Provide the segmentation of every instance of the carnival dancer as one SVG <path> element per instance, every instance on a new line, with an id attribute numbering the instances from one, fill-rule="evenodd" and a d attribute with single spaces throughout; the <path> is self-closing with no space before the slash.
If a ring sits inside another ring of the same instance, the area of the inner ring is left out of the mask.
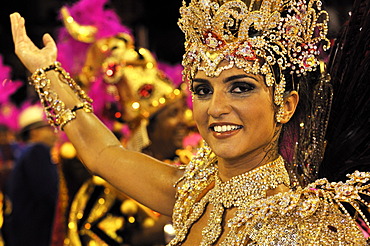
<path id="1" fill-rule="evenodd" d="M 185 169 L 166 164 L 144 154 L 124 149 L 114 136 L 93 114 L 89 99 L 55 60 L 57 52 L 53 39 L 48 35 L 43 36 L 45 47 L 40 50 L 30 41 L 25 32 L 24 20 L 17 12 L 11 16 L 16 53 L 24 64 L 33 74 L 31 78 L 47 110 L 52 125 L 66 133 L 76 148 L 84 163 L 89 169 L 143 204 L 163 214 L 172 215 L 176 236 L 168 245 L 366 245 L 366 239 L 343 203 L 354 208 L 358 216 L 368 223 L 361 206 L 370 207 L 367 202 L 370 172 L 357 172 L 348 175 L 348 181 L 335 183 L 324 179 L 315 179 L 325 148 L 324 136 L 332 94 L 328 76 L 318 58 L 321 49 L 328 49 L 329 43 L 326 37 L 328 16 L 319 0 L 293 1 L 282 0 L 242 1 L 236 0 L 230 1 L 192 0 L 189 4 L 183 3 L 179 25 L 185 34 L 184 79 L 188 81 L 194 97 L 193 112 L 199 131 L 208 145 L 202 147 Z"/>

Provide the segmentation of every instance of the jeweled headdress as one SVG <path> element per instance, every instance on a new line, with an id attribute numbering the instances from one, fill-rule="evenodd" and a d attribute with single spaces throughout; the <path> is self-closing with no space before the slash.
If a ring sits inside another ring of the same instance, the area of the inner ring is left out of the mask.
<path id="1" fill-rule="evenodd" d="M 205 72 L 207 76 L 217 76 L 224 70 L 233 67 L 242 68 L 248 73 L 265 75 L 266 86 L 274 86 L 274 101 L 276 105 L 282 106 L 285 87 L 285 70 L 297 75 L 303 75 L 307 72 L 315 70 L 319 63 L 318 59 L 320 44 L 325 51 L 329 46 L 329 41 L 326 37 L 327 32 L 328 12 L 321 10 L 321 0 L 243 0 L 192 0 L 187 6 L 184 0 L 180 11 L 181 17 L 178 24 L 185 34 L 185 53 L 183 58 L 184 74 L 185 80 L 191 81 L 198 70 Z M 278 110 L 277 119 L 282 112 Z"/>

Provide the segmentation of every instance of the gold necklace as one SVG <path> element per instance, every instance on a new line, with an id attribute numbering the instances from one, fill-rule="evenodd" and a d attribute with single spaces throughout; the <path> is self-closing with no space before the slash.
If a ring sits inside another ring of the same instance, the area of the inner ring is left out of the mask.
<path id="1" fill-rule="evenodd" d="M 283 158 L 280 156 L 275 160 L 246 173 L 236 176 L 225 182 L 222 182 L 218 175 L 215 176 L 215 187 L 209 192 L 210 200 L 209 198 L 211 204 L 222 204 L 224 208 L 229 208 L 233 206 L 238 207 L 246 204 L 253 200 L 254 200 L 266 197 L 267 190 L 277 188 L 278 185 L 283 184 L 289 184 L 289 177 L 285 167 Z"/>
<path id="2" fill-rule="evenodd" d="M 267 190 L 272 190 L 283 184 L 289 185 L 289 175 L 285 168 L 283 159 L 280 155 L 276 160 L 250 171 L 234 177 L 223 183 L 217 174 L 215 177 L 215 186 L 204 198 L 205 202 L 214 205 L 210 213 L 210 218 L 206 227 L 202 231 L 202 240 L 201 245 L 212 245 L 219 237 L 222 231 L 222 220 L 225 209 L 243 206 L 257 199 L 265 198 Z"/>
<path id="3" fill-rule="evenodd" d="M 199 202 L 195 202 L 194 196 L 190 195 L 187 199 L 185 197 L 183 205 L 190 205 L 191 209 L 185 209 L 190 213 L 186 214 L 182 214 L 187 219 L 182 225 L 176 240 L 173 241 L 174 245 L 185 239 L 189 229 L 195 221 L 197 221 L 204 212 L 207 204 L 211 204 L 212 208 L 207 226 L 202 231 L 202 241 L 200 245 L 211 245 L 215 243 L 222 233 L 222 222 L 225 209 L 234 207 L 238 208 L 258 199 L 266 197 L 266 192 L 277 187 L 281 184 L 289 185 L 289 175 L 285 168 L 283 159 L 280 155 L 276 160 L 243 174 L 236 176 L 223 183 L 218 176 L 217 171 L 208 177 L 215 181 L 215 185 Z M 210 165 L 212 169 L 218 165 Z"/>

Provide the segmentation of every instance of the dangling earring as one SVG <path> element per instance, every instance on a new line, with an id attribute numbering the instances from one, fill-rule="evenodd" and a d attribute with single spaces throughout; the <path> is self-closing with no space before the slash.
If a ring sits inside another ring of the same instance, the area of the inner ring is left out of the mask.
<path id="1" fill-rule="evenodd" d="M 280 123 L 283 118 L 284 114 L 285 114 L 285 110 L 284 105 L 280 105 L 279 108 L 279 109 L 275 116 L 277 122 Z"/>
<path id="2" fill-rule="evenodd" d="M 275 81 L 274 101 L 275 105 L 278 105 L 279 107 L 278 111 L 275 116 L 277 122 L 280 123 L 285 113 L 284 102 L 284 94 L 286 82 L 284 77 L 281 77 L 280 81 L 281 82 L 277 84 Z"/>

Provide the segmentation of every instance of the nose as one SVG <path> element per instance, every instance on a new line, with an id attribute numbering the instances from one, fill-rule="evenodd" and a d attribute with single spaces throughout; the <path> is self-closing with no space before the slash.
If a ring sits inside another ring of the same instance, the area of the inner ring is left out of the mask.
<path id="1" fill-rule="evenodd" d="M 227 98 L 227 97 L 223 91 L 214 91 L 214 92 L 210 101 L 208 109 L 208 115 L 212 116 L 214 118 L 218 118 L 222 116 L 231 112 L 231 106 Z"/>

